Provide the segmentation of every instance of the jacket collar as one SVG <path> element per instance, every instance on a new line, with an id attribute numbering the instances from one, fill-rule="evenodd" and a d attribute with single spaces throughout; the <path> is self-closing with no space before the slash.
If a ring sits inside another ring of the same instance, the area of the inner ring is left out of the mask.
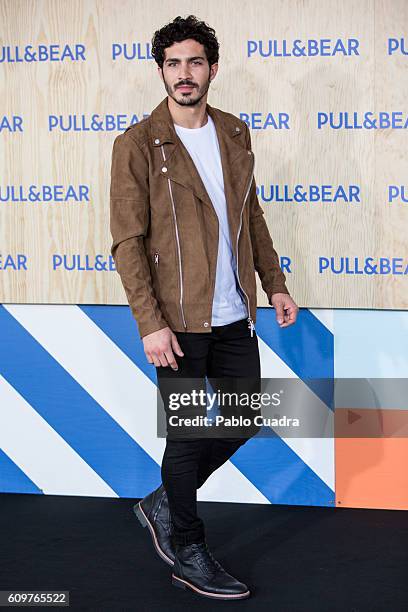
<path id="1" fill-rule="evenodd" d="M 152 112 L 150 116 L 152 128 L 153 144 L 159 146 L 166 142 L 178 142 L 178 136 L 174 127 L 174 123 L 168 107 L 168 97 L 165 97 Z M 220 114 L 218 109 L 206 103 L 206 111 L 213 120 L 217 130 L 223 130 L 229 137 L 233 138 L 241 133 L 242 128 L 238 124 L 231 121 L 226 122 Z M 161 142 L 154 142 L 157 140 Z"/>

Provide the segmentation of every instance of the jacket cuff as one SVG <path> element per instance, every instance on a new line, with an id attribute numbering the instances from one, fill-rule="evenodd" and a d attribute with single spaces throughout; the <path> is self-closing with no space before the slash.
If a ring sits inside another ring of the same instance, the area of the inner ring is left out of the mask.
<path id="1" fill-rule="evenodd" d="M 140 313 L 137 319 L 133 308 L 131 308 L 134 317 L 138 328 L 140 339 L 149 334 L 160 330 L 166 327 L 170 327 L 166 320 L 161 315 L 157 316 L 148 317 L 140 317 Z"/>
<path id="2" fill-rule="evenodd" d="M 272 304 L 272 303 L 271 299 L 274 294 L 279 293 L 284 293 L 288 295 L 290 295 L 290 293 L 286 286 L 287 285 L 280 285 L 278 286 L 274 286 L 271 291 L 268 292 L 268 301 L 271 306 Z"/>

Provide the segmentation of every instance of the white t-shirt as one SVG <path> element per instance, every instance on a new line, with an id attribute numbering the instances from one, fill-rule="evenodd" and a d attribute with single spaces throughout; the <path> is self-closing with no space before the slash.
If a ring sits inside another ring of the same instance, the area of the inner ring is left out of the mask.
<path id="1" fill-rule="evenodd" d="M 206 124 L 199 128 L 190 129 L 174 124 L 175 130 L 189 153 L 199 173 L 216 212 L 219 222 L 219 234 L 215 289 L 213 302 L 211 326 L 225 325 L 239 320 L 248 316 L 246 300 L 239 286 L 236 275 L 236 262 L 231 245 L 230 232 L 228 220 L 221 160 L 219 145 L 216 131 L 213 120 L 208 114 L 208 120 Z"/>

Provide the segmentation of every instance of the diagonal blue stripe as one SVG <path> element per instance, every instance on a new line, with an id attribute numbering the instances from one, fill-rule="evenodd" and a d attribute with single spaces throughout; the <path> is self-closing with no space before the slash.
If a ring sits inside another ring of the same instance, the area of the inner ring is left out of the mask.
<path id="1" fill-rule="evenodd" d="M 281 330 L 276 322 L 275 311 L 270 308 L 258 308 L 256 329 L 258 334 L 285 362 L 302 379 L 332 378 L 334 373 L 334 341 L 333 334 L 307 309 L 300 309 L 298 320 L 295 325 Z M 147 361 L 134 319 L 128 306 L 81 306 L 83 311 L 153 382 L 157 384 L 156 368 Z"/>
<path id="2" fill-rule="evenodd" d="M 0 333 L 2 340 L 0 346 L 0 372 L 20 394 L 61 436 L 120 497 L 140 497 L 150 491 L 152 482 L 160 483 L 160 468 L 156 463 L 129 435 L 69 374 L 41 345 L 4 307 L 0 305 Z M 130 398 L 134 408 L 138 408 L 138 398 Z"/>
<path id="3" fill-rule="evenodd" d="M 10 459 L 2 449 L 0 449 L 0 491 L 6 493 L 22 493 L 41 494 L 42 490 Z"/>
<path id="4" fill-rule="evenodd" d="M 128 306 L 80 305 L 81 310 L 121 349 L 154 384 L 157 384 L 157 377 L 155 365 L 149 363 L 144 352 L 143 342 L 140 337 L 135 320 Z"/>
<path id="5" fill-rule="evenodd" d="M 281 329 L 276 320 L 275 310 L 271 308 L 257 308 L 256 333 L 288 366 L 297 376 L 301 379 L 325 402 L 327 406 L 333 409 L 334 344 L 334 336 L 308 309 L 304 308 L 299 309 L 298 317 L 296 323 L 286 328 Z"/>
<path id="6" fill-rule="evenodd" d="M 301 379 L 310 378 L 332 378 L 334 373 L 333 365 L 334 353 L 334 338 L 332 333 L 306 308 L 299 309 L 298 319 L 294 325 L 281 329 L 276 321 L 275 310 L 271 308 L 258 308 L 256 328 L 257 332 L 262 338 Z"/>
<path id="7" fill-rule="evenodd" d="M 248 441 L 229 459 L 262 493 L 271 503 L 282 504 L 321 506 L 335 506 L 334 491 L 323 482 L 318 476 L 279 436 L 272 432 L 271 436 L 263 438 L 256 436 Z"/>

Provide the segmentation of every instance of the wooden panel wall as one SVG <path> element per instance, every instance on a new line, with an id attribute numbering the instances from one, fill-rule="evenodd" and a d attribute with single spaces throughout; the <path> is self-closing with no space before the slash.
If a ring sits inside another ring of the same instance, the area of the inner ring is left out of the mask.
<path id="1" fill-rule="evenodd" d="M 109 263 L 109 176 L 113 138 L 136 117 L 143 118 L 167 95 L 150 56 L 150 43 L 153 32 L 178 15 L 194 14 L 215 28 L 221 46 L 219 70 L 209 92 L 209 103 L 242 117 L 249 116 L 256 163 L 255 177 L 260 188 L 260 198 L 277 250 L 289 267 L 285 269 L 289 289 L 300 307 L 404 309 L 408 306 L 407 276 L 408 154 L 408 3 L 404 0 L 285 0 L 173 2 L 130 0 L 1 0 L 0 13 L 0 303 L 126 304 L 119 277 Z M 323 184 L 330 200 L 340 187 L 338 201 L 290 201 L 298 184 L 303 192 L 321 193 Z M 32 184 L 36 193 L 51 186 L 63 186 L 46 201 L 24 201 Z M 333 112 L 333 125 L 346 118 L 351 128 L 333 129 L 328 122 L 319 127 L 319 112 L 322 119 Z M 335 269 L 344 273 L 319 270 L 319 258 L 333 258 Z M 81 200 L 56 201 L 66 194 L 70 185 Z M 377 128 L 361 127 L 366 112 L 377 121 Z M 364 261 L 371 257 L 382 273 L 371 274 Z M 263 127 L 269 116 L 290 128 Z M 94 113 L 104 126 L 99 132 L 91 127 Z M 285 196 L 287 201 L 268 201 L 272 193 Z M 259 306 L 268 304 L 259 284 Z M 294 41 L 307 50 L 303 56 L 294 50 Z M 37 53 L 37 61 L 30 61 L 26 46 Z M 108 269 L 94 270 L 97 256 Z M 124 44 L 128 54 L 136 53 L 133 59 L 124 58 Z M 350 189 L 355 201 L 345 201 L 343 194 L 350 195 Z M 108 115 L 116 117 L 116 125 L 109 125 Z M 386 125 L 393 112 L 395 127 Z M 117 124 L 117 116 L 123 115 L 122 127 Z"/>

